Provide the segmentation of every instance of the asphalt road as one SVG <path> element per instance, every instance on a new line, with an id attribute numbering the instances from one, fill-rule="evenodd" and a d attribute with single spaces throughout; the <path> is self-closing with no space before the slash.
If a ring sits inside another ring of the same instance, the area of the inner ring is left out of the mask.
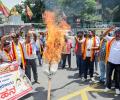
<path id="1" fill-rule="evenodd" d="M 103 91 L 105 87 L 103 85 L 96 83 L 82 82 L 78 76 L 78 70 L 76 68 L 76 62 L 75 56 L 72 56 L 72 68 L 71 70 L 67 69 L 68 65 L 67 67 L 66 65 L 66 69 L 59 69 L 54 77 L 53 76 L 52 82 L 51 99 L 52 100 L 120 100 L 120 96 L 116 95 L 115 95 L 114 91 L 110 91 L 109 93 L 106 93 Z M 37 67 L 38 71 L 39 79 L 40 84 L 34 84 L 33 87 L 33 91 L 27 95 L 20 99 L 21 100 L 47 100 L 47 96 L 48 80 L 47 76 L 43 73 L 43 69 L 44 65 L 43 66 L 39 66 Z M 95 89 L 97 90 L 94 90 Z"/>

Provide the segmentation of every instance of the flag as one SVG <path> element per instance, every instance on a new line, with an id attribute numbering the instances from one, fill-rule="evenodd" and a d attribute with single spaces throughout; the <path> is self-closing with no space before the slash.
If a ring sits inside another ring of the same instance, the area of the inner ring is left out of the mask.
<path id="1" fill-rule="evenodd" d="M 0 0 L 0 12 L 2 12 L 7 18 L 9 16 L 9 12 L 8 8 L 4 6 L 4 5 Z"/>
<path id="2" fill-rule="evenodd" d="M 32 11 L 31 10 L 27 4 L 26 9 L 26 15 L 29 17 L 30 21 L 33 15 Z"/>

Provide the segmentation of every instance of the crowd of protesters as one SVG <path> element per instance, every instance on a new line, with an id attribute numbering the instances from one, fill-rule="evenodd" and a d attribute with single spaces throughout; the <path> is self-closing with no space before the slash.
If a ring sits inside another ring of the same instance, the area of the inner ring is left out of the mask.
<path id="1" fill-rule="evenodd" d="M 1 42 L 0 49 L 0 63 L 10 63 L 14 61 L 17 61 L 19 65 L 25 72 L 25 73 L 29 79 L 30 81 L 31 79 L 31 69 L 32 69 L 34 81 L 35 83 L 39 83 L 38 80 L 37 66 L 36 62 L 36 58 L 38 58 L 39 64 L 41 67 L 42 63 L 42 58 L 43 50 L 45 43 L 45 39 L 43 35 L 44 35 L 43 33 L 39 33 L 39 35 L 37 35 L 33 32 L 32 31 L 28 31 L 28 32 L 23 38 L 20 33 L 12 33 L 11 35 L 7 35 L 1 36 L 1 39 L 0 44 Z"/>
<path id="2" fill-rule="evenodd" d="M 115 84 L 115 88 L 116 94 L 120 94 L 120 29 L 116 29 L 115 27 L 112 27 L 107 30 L 108 31 L 103 32 L 98 36 L 94 33 L 96 32 L 91 30 L 87 31 L 81 31 L 77 32 L 76 36 L 72 38 L 70 37 L 69 36 L 66 40 L 65 38 L 65 44 L 62 55 L 60 64 L 62 68 L 65 68 L 66 59 L 68 59 L 68 65 L 70 69 L 71 67 L 71 50 L 73 47 L 76 57 L 76 61 L 77 67 L 79 70 L 79 79 L 80 77 L 81 81 L 85 81 L 96 82 L 94 75 L 94 73 L 98 76 L 99 74 L 99 82 L 106 85 L 106 87 L 105 91 L 109 91 L 111 88 L 113 84 L 112 85 L 113 81 Z M 115 34 L 110 35 L 111 32 Z M 72 44 L 70 40 L 74 41 Z M 90 78 L 90 80 L 87 79 Z"/>
<path id="3" fill-rule="evenodd" d="M 115 84 L 115 88 L 116 94 L 120 94 L 120 29 L 116 29 L 115 27 L 112 27 L 107 30 L 108 31 L 102 32 L 98 37 L 95 32 L 91 30 L 87 31 L 78 31 L 76 35 L 74 36 L 66 36 L 65 39 L 62 52 L 61 55 L 61 60 L 59 65 L 63 70 L 66 66 L 66 60 L 68 60 L 68 65 L 70 70 L 72 68 L 71 63 L 71 54 L 72 50 L 71 49 L 73 48 L 74 53 L 76 56 L 76 62 L 77 68 L 79 71 L 79 76 L 81 79 L 81 81 L 87 81 L 90 76 L 90 82 L 95 82 L 94 73 L 98 74 L 98 68 L 100 71 L 99 76 L 99 80 L 101 83 L 105 83 L 106 87 L 105 91 L 108 91 L 112 86 L 112 80 L 114 80 Z M 10 35 L 2 36 L 0 39 L 0 63 L 4 63 L 9 62 L 18 61 L 18 62 L 20 66 L 25 72 L 25 73 L 30 80 L 31 80 L 31 69 L 32 69 L 34 81 L 35 83 L 39 83 L 37 69 L 36 58 L 38 58 L 39 64 L 39 65 L 44 67 L 44 65 L 42 65 L 42 57 L 45 45 L 46 38 L 44 33 L 40 33 L 36 34 L 34 32 L 28 31 L 27 35 L 26 33 L 24 37 L 24 39 L 20 34 L 14 33 Z M 114 30 L 114 34 L 113 36 L 109 36 L 108 34 Z"/>

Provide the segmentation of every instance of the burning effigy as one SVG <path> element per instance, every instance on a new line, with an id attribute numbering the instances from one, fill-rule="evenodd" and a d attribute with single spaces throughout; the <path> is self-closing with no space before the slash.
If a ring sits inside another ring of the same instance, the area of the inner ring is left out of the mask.
<path id="1" fill-rule="evenodd" d="M 59 20 L 58 21 L 57 16 L 55 12 L 51 11 L 45 11 L 45 13 L 43 15 L 44 20 L 46 24 L 47 30 L 47 34 L 46 45 L 43 55 L 44 63 L 45 71 L 48 75 L 48 76 L 55 73 L 56 72 L 58 68 L 58 64 L 61 58 L 61 54 L 63 45 L 64 43 L 65 31 L 69 29 L 70 29 L 70 26 L 64 21 L 66 20 L 62 18 Z"/>
<path id="2" fill-rule="evenodd" d="M 64 38 L 65 40 L 65 34 L 66 30 L 70 29 L 70 27 L 65 21 L 65 19 L 59 16 L 60 19 L 58 19 L 58 14 L 57 14 L 53 11 L 45 11 L 43 15 L 44 20 L 47 28 L 46 46 L 43 54 L 43 60 L 44 72 L 47 74 L 48 78 L 48 99 L 46 100 L 51 100 L 50 96 L 51 92 L 51 81 L 52 77 L 56 72 L 58 68 L 58 63 L 60 62 L 62 49 L 65 41 Z"/>

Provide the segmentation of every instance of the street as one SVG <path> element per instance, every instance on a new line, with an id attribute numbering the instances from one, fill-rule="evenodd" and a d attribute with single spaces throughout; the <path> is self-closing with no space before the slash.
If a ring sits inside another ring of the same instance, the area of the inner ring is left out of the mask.
<path id="1" fill-rule="evenodd" d="M 53 77 L 52 82 L 51 100 L 103 100 L 101 99 L 108 100 L 119 100 L 120 96 L 115 95 L 114 91 L 110 91 L 109 93 L 106 93 L 102 90 L 105 88 L 104 86 L 97 83 L 82 82 L 78 76 L 78 70 L 76 68 L 75 56 L 72 56 L 72 68 L 71 70 L 67 69 L 68 65 L 67 67 L 66 65 L 66 69 L 60 69 L 58 70 L 56 75 Z M 33 87 L 33 92 L 32 92 L 20 99 L 21 100 L 47 100 L 47 94 L 48 80 L 44 73 L 43 74 L 43 70 L 44 64 L 43 67 L 39 66 L 36 68 L 38 68 L 39 80 L 40 84 L 34 84 Z M 95 89 L 97 90 L 94 90 Z"/>

